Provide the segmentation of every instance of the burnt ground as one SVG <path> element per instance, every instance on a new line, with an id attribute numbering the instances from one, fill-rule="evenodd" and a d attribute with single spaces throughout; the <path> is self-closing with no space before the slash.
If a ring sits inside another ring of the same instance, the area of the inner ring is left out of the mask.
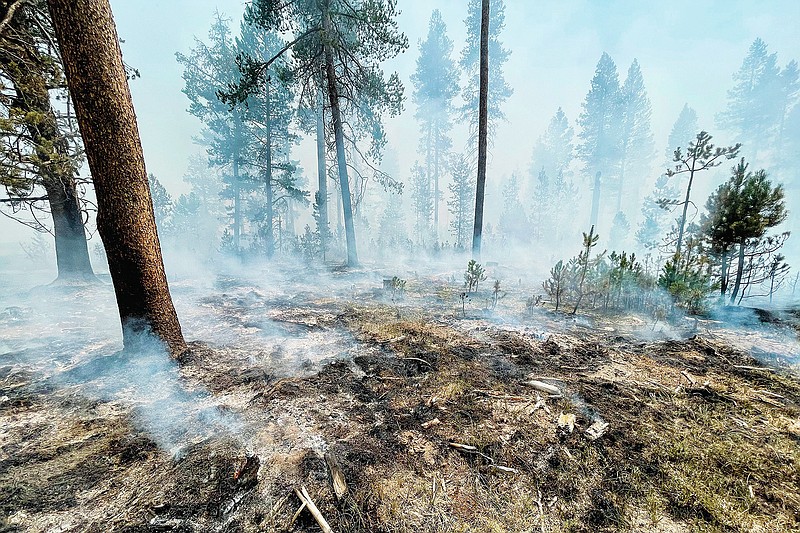
<path id="1" fill-rule="evenodd" d="M 800 392 L 795 345 L 777 342 L 761 330 L 726 327 L 697 320 L 665 331 L 636 316 L 567 316 L 543 309 L 526 312 L 522 295 L 501 300 L 494 312 L 474 300 L 463 314 L 457 288 L 431 280 L 411 281 L 404 299 L 393 302 L 373 281 L 348 285 L 347 294 L 334 297 L 307 292 L 286 299 L 237 287 L 229 280 L 224 292 L 204 296 L 198 304 L 222 310 L 227 327 L 257 330 L 286 340 L 266 350 L 197 341 L 180 363 L 180 379 L 192 390 L 204 390 L 219 408 L 239 421 L 235 428 L 186 441 L 179 451 L 167 450 L 138 421 L 137 409 L 121 398 L 92 398 L 82 388 L 41 379 L 14 358 L 0 355 L 0 531 L 319 531 L 319 527 L 293 491 L 303 485 L 335 531 L 797 531 L 800 527 Z M 337 499 L 325 455 L 336 458 L 348 490 Z M 293 350 L 311 354 L 293 367 L 275 364 Z M 551 395 L 526 383 L 534 379 L 559 389 Z M 606 427 L 596 439 L 588 428 Z"/>

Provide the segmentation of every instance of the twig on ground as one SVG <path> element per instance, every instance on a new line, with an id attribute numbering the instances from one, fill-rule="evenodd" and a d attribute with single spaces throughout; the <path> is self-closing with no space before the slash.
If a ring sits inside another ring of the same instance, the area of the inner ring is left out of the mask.
<path id="1" fill-rule="evenodd" d="M 305 486 L 301 485 L 299 489 L 295 487 L 294 491 L 298 497 L 305 505 L 316 521 L 324 533 L 333 533 L 332 529 L 311 498 Z"/>

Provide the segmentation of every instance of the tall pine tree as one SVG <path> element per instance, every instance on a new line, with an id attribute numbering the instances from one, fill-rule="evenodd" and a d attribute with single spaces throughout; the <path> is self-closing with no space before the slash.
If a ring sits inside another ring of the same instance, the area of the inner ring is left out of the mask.
<path id="1" fill-rule="evenodd" d="M 434 210 L 433 225 L 434 234 L 438 239 L 439 224 L 440 178 L 446 165 L 447 154 L 452 145 L 450 130 L 452 126 L 450 118 L 453 111 L 453 101 L 459 90 L 458 81 L 459 73 L 455 63 L 451 57 L 453 46 L 452 40 L 447 35 L 447 29 L 439 10 L 434 10 L 431 16 L 427 38 L 419 44 L 420 53 L 412 79 L 414 85 L 413 100 L 417 107 L 415 117 L 420 125 L 421 134 L 420 149 L 424 155 L 427 176 L 433 179 Z"/>
<path id="2" fill-rule="evenodd" d="M 580 141 L 576 149 L 577 156 L 584 162 L 586 175 L 595 177 L 593 187 L 592 209 L 590 224 L 597 227 L 601 204 L 606 198 L 606 184 L 614 184 L 614 177 L 618 176 L 620 156 L 619 130 L 620 124 L 620 90 L 618 73 L 615 63 L 607 53 L 603 53 L 597 65 L 590 89 L 583 103 L 578 122 L 580 129 L 578 136 Z"/>
<path id="3" fill-rule="evenodd" d="M 628 71 L 627 76 L 620 90 L 620 163 L 619 174 L 616 185 L 617 189 L 616 208 L 617 213 L 624 210 L 623 200 L 626 196 L 632 201 L 627 203 L 635 205 L 639 202 L 639 184 L 649 178 L 654 150 L 653 136 L 650 123 L 652 111 L 650 101 L 647 94 L 638 61 L 634 59 Z"/>

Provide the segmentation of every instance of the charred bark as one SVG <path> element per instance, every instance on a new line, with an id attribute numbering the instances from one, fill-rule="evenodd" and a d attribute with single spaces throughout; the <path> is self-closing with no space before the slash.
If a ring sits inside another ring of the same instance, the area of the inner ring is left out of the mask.
<path id="1" fill-rule="evenodd" d="M 330 101 L 334 132 L 339 180 L 340 181 L 341 197 L 344 220 L 347 254 L 347 265 L 353 267 L 358 265 L 358 258 L 349 183 L 344 144 L 344 136 L 339 101 L 339 97 L 332 49 L 330 44 L 326 42 L 324 48 L 328 95 Z M 326 5 L 323 17 L 324 31 L 329 35 L 333 30 L 331 26 L 330 14 Z"/>
<path id="2" fill-rule="evenodd" d="M 488 111 L 488 86 L 489 70 L 488 45 L 489 23 L 489 0 L 482 0 L 480 50 L 479 87 L 478 161 L 475 214 L 473 233 L 472 256 L 476 261 L 480 260 L 485 190 L 487 155 Z"/>
<path id="3" fill-rule="evenodd" d="M 105 247 L 122 325 L 125 348 L 136 347 L 145 335 L 151 332 L 163 341 L 173 355 L 179 355 L 187 349 L 171 298 L 164 269 L 140 139 L 115 25 L 108 0 L 47 0 L 61 52 L 65 70 L 96 191 L 98 207 L 97 226 Z"/>

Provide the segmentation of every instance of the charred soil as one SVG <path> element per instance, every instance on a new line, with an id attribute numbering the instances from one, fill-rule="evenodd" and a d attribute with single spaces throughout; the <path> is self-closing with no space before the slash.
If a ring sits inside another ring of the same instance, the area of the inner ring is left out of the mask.
<path id="1" fill-rule="evenodd" d="M 512 309 L 502 320 L 486 310 L 463 316 L 457 294 L 429 297 L 422 283 L 411 284 L 402 303 L 386 301 L 379 291 L 346 298 L 304 296 L 280 301 L 237 295 L 208 297 L 202 304 L 227 308 L 232 323 L 296 338 L 312 337 L 314 345 L 329 343 L 326 354 L 290 372 L 267 363 L 278 355 L 196 342 L 180 364 L 180 377 L 188 387 L 207 391 L 221 409 L 240 420 L 237 428 L 186 443 L 178 452 L 163 450 L 136 422 L 136 410 L 119 399 L 91 399 L 80 389 L 47 382 L 16 364 L 0 362 L 0 531 L 319 531 L 319 525 L 294 491 L 302 486 L 335 531 L 796 531 L 800 526 L 800 387 L 795 366 L 778 356 L 765 363 L 714 332 L 701 329 L 685 338 L 641 338 L 618 317 L 589 317 L 590 325 L 577 324 L 573 318 L 538 309 L 533 315 Z M 251 323 L 253 304 L 270 311 L 269 322 Z M 346 484 L 345 491 L 333 489 L 334 469 Z"/>

